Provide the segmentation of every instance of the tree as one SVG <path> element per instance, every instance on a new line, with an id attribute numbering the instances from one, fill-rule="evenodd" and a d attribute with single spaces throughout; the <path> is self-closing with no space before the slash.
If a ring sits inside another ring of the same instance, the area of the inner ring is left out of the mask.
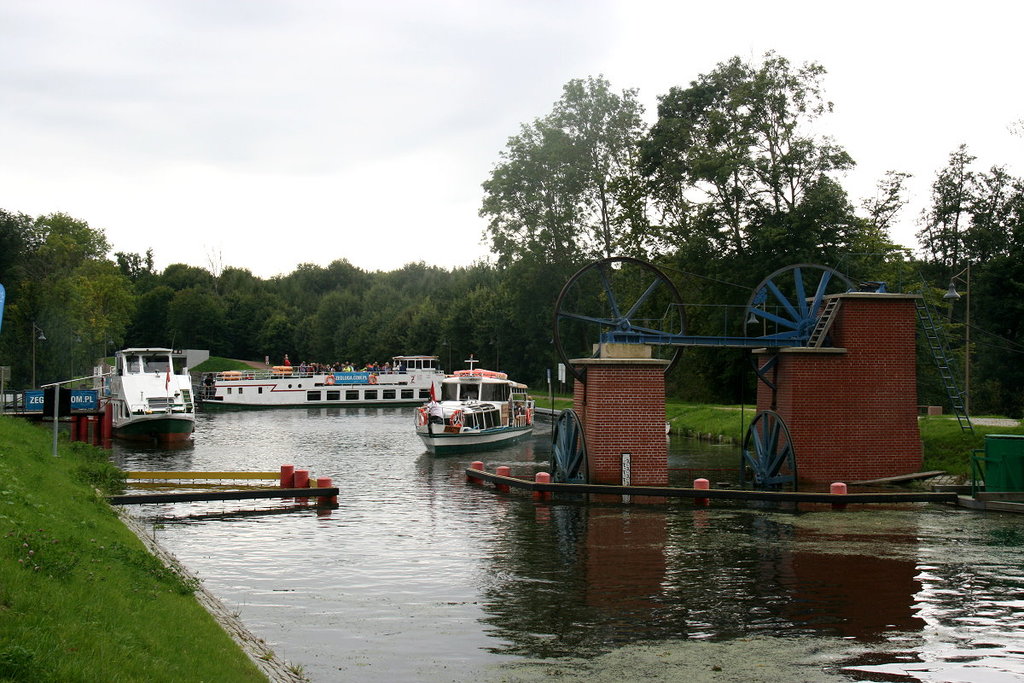
<path id="1" fill-rule="evenodd" d="M 951 269 L 956 268 L 964 258 L 964 237 L 969 224 L 968 217 L 972 201 L 972 186 L 975 178 L 970 166 L 976 158 L 968 153 L 965 145 L 961 145 L 949 157 L 947 167 L 939 172 L 931 188 L 931 206 L 923 211 L 921 217 L 922 228 L 917 236 L 929 260 Z"/>
<path id="2" fill-rule="evenodd" d="M 522 127 L 519 135 L 510 138 L 499 162 L 483 185 L 485 197 L 479 214 L 488 220 L 487 233 L 501 263 L 510 263 L 529 255 L 562 264 L 577 264 L 600 255 L 610 255 L 623 246 L 635 252 L 646 229 L 645 195 L 637 189 L 641 184 L 635 166 L 639 140 L 643 132 L 642 108 L 633 89 L 614 94 L 607 80 L 600 77 L 569 81 L 550 114 Z"/>
<path id="3" fill-rule="evenodd" d="M 793 242 L 791 217 L 802 221 L 808 212 L 799 210 L 809 198 L 820 206 L 826 192 L 833 203 L 826 211 L 848 213 L 840 222 L 849 223 L 853 216 L 844 193 L 831 176 L 852 167 L 853 161 L 843 149 L 827 138 L 813 136 L 808 125 L 833 108 L 823 97 L 820 82 L 826 70 L 813 62 L 793 70 L 787 60 L 769 51 L 760 65 L 749 64 L 736 57 L 692 82 L 688 88 L 673 88 L 659 100 L 658 119 L 644 145 L 642 166 L 664 215 L 678 222 L 667 230 L 684 228 L 688 239 L 713 241 L 715 252 L 744 254 L 755 241 L 760 248 L 769 243 L 780 251 Z M 815 248 L 814 242 L 804 242 L 802 248 Z M 841 242 L 830 236 L 824 242 Z"/>

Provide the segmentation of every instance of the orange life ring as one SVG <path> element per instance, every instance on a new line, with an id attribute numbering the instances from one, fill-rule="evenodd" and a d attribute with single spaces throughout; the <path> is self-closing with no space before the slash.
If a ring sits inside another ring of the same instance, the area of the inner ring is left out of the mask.
<path id="1" fill-rule="evenodd" d="M 423 426 L 427 425 L 428 421 L 428 413 L 426 408 L 418 408 L 417 423 L 418 426 Z"/>
<path id="2" fill-rule="evenodd" d="M 462 416 L 462 410 L 455 410 L 450 417 L 450 422 L 451 426 L 461 430 L 462 426 L 461 418 Z"/>
<path id="3" fill-rule="evenodd" d="M 334 385 L 336 380 L 333 374 L 330 374 L 326 376 L 325 380 L 325 384 L 330 385 Z"/>
<path id="4" fill-rule="evenodd" d="M 528 425 L 532 424 L 532 412 L 530 408 L 526 408 L 526 424 Z"/>
<path id="5" fill-rule="evenodd" d="M 369 383 L 372 384 L 376 384 L 377 382 L 377 377 L 374 373 L 369 376 Z"/>

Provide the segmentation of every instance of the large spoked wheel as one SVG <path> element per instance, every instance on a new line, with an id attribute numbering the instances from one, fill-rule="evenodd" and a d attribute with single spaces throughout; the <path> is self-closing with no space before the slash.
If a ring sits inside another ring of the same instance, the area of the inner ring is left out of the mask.
<path id="1" fill-rule="evenodd" d="M 793 339 L 794 346 L 803 344 L 810 336 L 821 312 L 823 299 L 826 295 L 842 293 L 855 289 L 855 284 L 846 276 L 831 268 L 813 264 L 796 264 L 777 270 L 759 284 L 748 301 L 745 315 L 747 337 L 762 337 L 768 339 Z"/>
<path id="2" fill-rule="evenodd" d="M 782 417 L 773 411 L 761 411 L 755 417 L 746 434 L 743 445 L 740 466 L 740 486 L 744 489 L 749 480 L 755 489 L 772 491 L 787 490 L 796 491 L 798 486 L 796 456 L 790 433 Z"/>
<path id="3" fill-rule="evenodd" d="M 666 373 L 678 362 L 682 352 L 682 347 L 666 345 L 671 338 L 685 334 L 685 316 L 680 295 L 673 283 L 656 267 L 644 261 L 630 257 L 609 257 L 578 270 L 564 285 L 556 301 L 554 316 L 553 335 L 556 350 L 561 360 L 576 379 L 585 383 L 585 375 L 571 365 L 570 359 L 594 356 L 593 346 L 603 340 L 601 335 L 611 332 L 634 333 L 645 336 L 644 343 L 652 344 L 653 355 L 670 361 Z M 659 338 L 666 342 L 659 345 Z"/>
<path id="4" fill-rule="evenodd" d="M 586 483 L 587 479 L 586 462 L 586 447 L 582 424 L 577 414 L 571 409 L 566 409 L 561 412 L 555 422 L 552 432 L 552 444 L 551 469 L 552 481 L 558 483 Z"/>

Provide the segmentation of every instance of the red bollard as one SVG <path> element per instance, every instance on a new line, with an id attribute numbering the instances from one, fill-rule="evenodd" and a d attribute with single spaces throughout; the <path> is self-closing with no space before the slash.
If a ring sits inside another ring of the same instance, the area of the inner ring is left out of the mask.
<path id="1" fill-rule="evenodd" d="M 499 476 L 509 477 L 511 474 L 511 468 L 508 466 L 497 466 L 495 473 Z M 507 492 L 511 489 L 507 484 L 496 484 L 496 489 L 500 491 Z"/>
<path id="2" fill-rule="evenodd" d="M 318 477 L 316 480 L 316 484 L 317 488 L 332 488 L 332 479 L 329 477 Z M 337 504 L 337 496 L 332 496 L 328 498 L 320 498 L 322 502 L 333 504 Z"/>
<path id="3" fill-rule="evenodd" d="M 94 415 L 90 415 L 88 418 L 88 427 L 91 431 L 92 435 L 92 443 L 96 446 L 101 446 L 102 438 L 100 431 L 100 422 L 98 417 Z"/>
<path id="4" fill-rule="evenodd" d="M 485 471 L 485 464 L 481 461 L 475 461 L 470 464 L 470 469 L 481 471 Z M 467 473 L 467 481 L 478 481 L 477 478 Z"/>
<path id="5" fill-rule="evenodd" d="M 835 495 L 847 495 L 847 484 L 840 482 L 835 482 L 830 485 L 830 494 Z M 846 503 L 833 503 L 832 508 L 836 510 L 841 510 L 846 508 Z"/>
<path id="6" fill-rule="evenodd" d="M 295 470 L 294 465 L 287 464 L 280 467 L 280 481 L 279 486 L 282 488 L 294 488 L 294 472 Z"/>
<path id="7" fill-rule="evenodd" d="M 69 437 L 69 441 L 73 442 L 78 440 L 80 427 L 79 428 L 79 424 L 80 416 L 76 415 L 70 415 Z"/>
<path id="8" fill-rule="evenodd" d="M 81 415 L 83 416 L 78 416 L 77 433 L 77 440 L 86 443 L 89 441 L 89 424 L 87 416 Z"/>
<path id="9" fill-rule="evenodd" d="M 542 484 L 546 484 L 550 483 L 551 477 L 550 473 L 542 471 L 535 473 L 535 483 Z M 551 496 L 550 492 L 535 490 L 533 497 L 537 500 L 546 500 Z"/>
<path id="10" fill-rule="evenodd" d="M 694 479 L 693 488 L 699 490 L 709 490 L 710 486 L 709 480 L 702 478 Z M 694 501 L 695 505 L 705 507 L 709 505 L 709 498 L 695 498 Z"/>
<path id="11" fill-rule="evenodd" d="M 113 422 L 113 406 L 110 402 L 105 407 L 102 419 L 102 425 L 101 429 L 103 442 L 105 448 L 108 441 L 112 438 Z"/>
<path id="12" fill-rule="evenodd" d="M 309 471 L 304 469 L 295 469 L 294 472 L 293 484 L 292 488 L 307 488 L 309 485 Z"/>

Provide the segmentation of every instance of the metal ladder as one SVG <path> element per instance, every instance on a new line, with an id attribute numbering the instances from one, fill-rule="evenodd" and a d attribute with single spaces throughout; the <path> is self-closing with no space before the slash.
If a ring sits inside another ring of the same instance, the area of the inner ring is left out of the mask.
<path id="1" fill-rule="evenodd" d="M 835 312 L 838 308 L 840 300 L 838 296 L 827 300 L 818 317 L 815 326 L 810 335 L 805 346 L 813 348 L 820 348 L 824 342 L 827 334 L 833 323 L 835 318 Z"/>
<path id="2" fill-rule="evenodd" d="M 930 308 L 922 296 L 915 299 L 918 319 L 925 334 L 925 337 L 950 402 L 951 408 L 957 418 L 962 431 L 973 431 L 973 427 L 966 409 L 964 401 L 964 395 L 960 388 L 954 371 L 952 359 L 949 353 L 944 339 L 934 321 Z"/>

